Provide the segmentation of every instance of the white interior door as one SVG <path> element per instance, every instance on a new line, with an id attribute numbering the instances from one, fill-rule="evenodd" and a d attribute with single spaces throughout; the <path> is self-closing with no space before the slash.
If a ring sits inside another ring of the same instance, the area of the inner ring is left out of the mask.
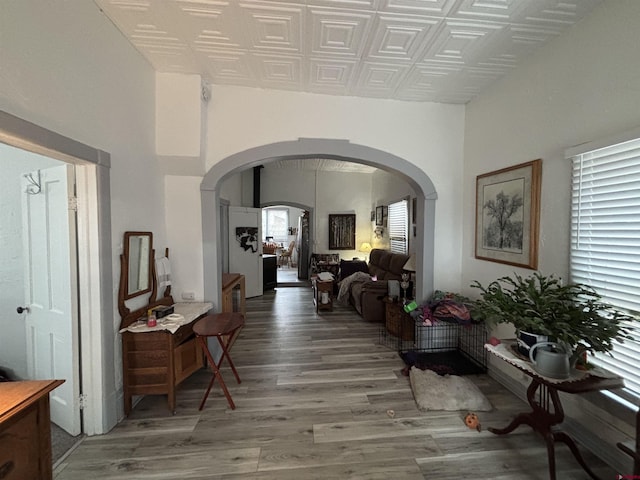
<path id="1" fill-rule="evenodd" d="M 76 230 L 73 188 L 73 165 L 63 165 L 31 173 L 31 181 L 23 177 L 23 217 L 25 252 L 25 298 L 28 309 L 25 314 L 28 371 L 30 379 L 64 379 L 65 383 L 50 393 L 51 420 L 72 435 L 80 433 L 78 316 L 77 311 L 77 283 Z"/>
<path id="2" fill-rule="evenodd" d="M 262 213 L 260 208 L 236 207 L 229 207 L 229 273 L 240 273 L 245 275 L 245 283 L 246 297 L 255 297 L 263 294 L 263 275 L 261 229 L 262 224 L 261 217 Z"/>

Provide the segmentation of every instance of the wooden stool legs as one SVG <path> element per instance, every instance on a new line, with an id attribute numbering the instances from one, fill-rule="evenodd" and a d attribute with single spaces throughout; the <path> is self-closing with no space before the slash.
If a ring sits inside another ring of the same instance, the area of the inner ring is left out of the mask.
<path id="1" fill-rule="evenodd" d="M 244 325 L 244 317 L 241 313 L 227 312 L 223 312 L 218 314 L 212 314 L 205 317 L 200 320 L 193 326 L 193 330 L 197 337 L 200 346 L 204 352 L 212 370 L 213 374 L 208 387 L 198 409 L 202 410 L 215 380 L 218 376 L 222 389 L 231 409 L 235 409 L 235 405 L 221 374 L 220 369 L 221 364 L 226 358 L 234 374 L 238 383 L 242 383 L 240 379 L 229 352 Z M 221 356 L 218 362 L 215 361 L 208 347 L 207 338 L 216 337 L 219 344 L 222 350 Z"/>
<path id="2" fill-rule="evenodd" d="M 220 372 L 219 368 L 226 357 L 229 364 L 239 385 L 241 381 L 229 354 L 227 346 L 223 340 L 221 335 L 216 335 L 218 342 L 222 349 L 222 355 L 218 363 L 215 362 L 208 348 L 206 341 L 206 337 L 198 336 L 197 338 L 205 354 L 213 372 L 213 374 L 208 387 L 200 404 L 199 410 L 203 409 L 216 377 L 219 377 L 219 381 L 222 389 L 231 409 L 235 409 L 235 405 Z"/>

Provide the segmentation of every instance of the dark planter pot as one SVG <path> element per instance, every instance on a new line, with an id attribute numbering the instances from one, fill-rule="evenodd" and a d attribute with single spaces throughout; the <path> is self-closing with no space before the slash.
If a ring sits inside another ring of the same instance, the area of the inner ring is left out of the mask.
<path id="1" fill-rule="evenodd" d="M 530 348 L 536 343 L 545 342 L 549 341 L 549 337 L 546 335 L 540 335 L 532 333 L 518 330 L 517 346 L 518 352 L 524 356 L 528 359 L 529 355 Z"/>

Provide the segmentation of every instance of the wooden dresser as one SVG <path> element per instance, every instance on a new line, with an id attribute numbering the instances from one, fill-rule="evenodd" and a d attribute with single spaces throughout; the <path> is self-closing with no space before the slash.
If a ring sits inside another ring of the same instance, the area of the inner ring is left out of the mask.
<path id="1" fill-rule="evenodd" d="M 63 380 L 46 380 L 42 381 L 0 382 L 0 480 L 19 480 L 34 479 L 43 480 L 52 478 L 52 462 L 49 399 L 49 393 L 63 383 Z"/>
<path id="2" fill-rule="evenodd" d="M 128 416 L 132 408 L 132 397 L 136 395 L 157 394 L 167 395 L 168 407 L 173 412 L 176 406 L 176 387 L 192 374 L 204 366 L 204 355 L 196 340 L 192 328 L 194 322 L 207 314 L 212 307 L 212 303 L 175 303 L 174 308 L 176 313 L 184 316 L 184 323 L 173 333 L 169 330 L 161 330 L 162 318 L 155 329 L 137 328 L 134 324 L 122 330 L 124 413 Z"/>

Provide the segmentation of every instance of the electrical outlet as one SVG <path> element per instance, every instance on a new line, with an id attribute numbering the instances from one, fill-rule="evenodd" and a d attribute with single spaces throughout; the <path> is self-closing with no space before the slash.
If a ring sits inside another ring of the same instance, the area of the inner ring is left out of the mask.
<path id="1" fill-rule="evenodd" d="M 195 293 L 193 292 L 182 292 L 181 296 L 183 300 L 191 301 L 195 299 Z"/>

